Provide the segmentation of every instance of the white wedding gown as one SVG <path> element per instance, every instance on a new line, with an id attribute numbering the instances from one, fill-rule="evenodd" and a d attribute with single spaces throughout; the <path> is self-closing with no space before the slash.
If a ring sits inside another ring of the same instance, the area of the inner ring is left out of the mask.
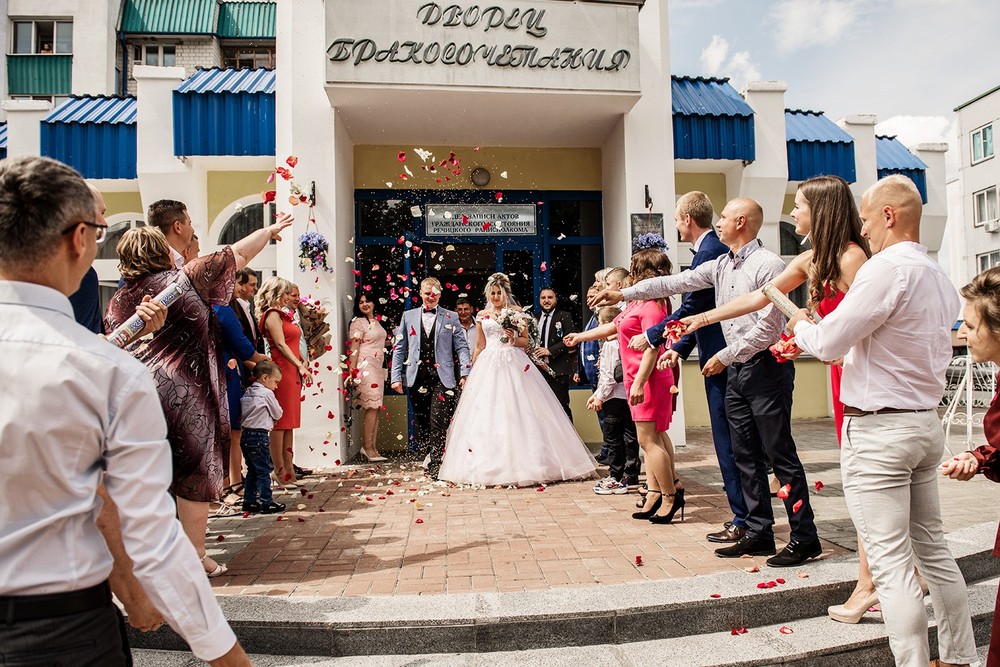
<path id="1" fill-rule="evenodd" d="M 496 321 L 487 317 L 478 317 L 486 339 L 486 346 L 477 359 L 468 377 L 447 435 L 446 448 L 438 477 L 443 480 L 464 484 L 529 486 L 551 481 L 575 479 L 592 476 L 597 465 L 541 373 L 522 349 L 501 342 L 502 328 Z"/>

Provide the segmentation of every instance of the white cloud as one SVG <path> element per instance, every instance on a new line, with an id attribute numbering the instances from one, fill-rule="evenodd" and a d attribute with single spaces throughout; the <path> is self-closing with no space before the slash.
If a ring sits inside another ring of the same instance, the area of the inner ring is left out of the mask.
<path id="1" fill-rule="evenodd" d="M 815 45 L 830 46 L 841 40 L 855 24 L 868 3 L 864 0 L 778 0 L 771 8 L 770 17 L 775 26 L 777 45 L 780 51 L 789 52 Z"/>
<path id="2" fill-rule="evenodd" d="M 670 11 L 692 9 L 700 9 L 709 8 L 720 4 L 722 0 L 669 0 L 669 7 Z"/>
<path id="3" fill-rule="evenodd" d="M 703 50 L 700 57 L 700 62 L 703 74 L 710 76 L 727 76 L 732 79 L 734 87 L 738 88 L 747 81 L 758 80 L 762 77 L 759 67 L 751 59 L 748 51 L 738 51 L 729 56 L 730 46 L 726 39 L 718 35 L 713 35 L 711 42 Z"/>

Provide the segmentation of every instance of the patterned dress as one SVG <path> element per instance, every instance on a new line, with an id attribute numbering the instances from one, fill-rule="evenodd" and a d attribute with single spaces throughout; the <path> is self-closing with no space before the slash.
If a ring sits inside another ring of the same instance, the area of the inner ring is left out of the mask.
<path id="1" fill-rule="evenodd" d="M 197 503 L 217 500 L 221 494 L 224 471 L 224 461 L 228 460 L 230 429 L 224 370 L 219 352 L 220 324 L 211 306 L 228 304 L 235 282 L 236 262 L 232 249 L 227 247 L 220 251 L 197 259 L 182 267 L 127 281 L 109 303 L 105 319 L 106 330 L 111 331 L 131 316 L 145 295 L 153 296 L 175 281 L 184 289 L 184 293 L 169 308 L 164 325 L 151 339 L 134 342 L 125 349 L 148 367 L 154 378 L 168 427 L 168 437 L 173 457 L 173 480 L 171 491 L 178 497 Z"/>
<path id="2" fill-rule="evenodd" d="M 383 366 L 387 332 L 377 319 L 369 320 L 365 317 L 356 317 L 351 322 L 348 333 L 351 343 L 358 342 L 359 346 L 358 355 L 355 367 L 359 373 L 357 394 L 360 407 L 364 409 L 380 409 L 383 403 L 385 372 Z"/>

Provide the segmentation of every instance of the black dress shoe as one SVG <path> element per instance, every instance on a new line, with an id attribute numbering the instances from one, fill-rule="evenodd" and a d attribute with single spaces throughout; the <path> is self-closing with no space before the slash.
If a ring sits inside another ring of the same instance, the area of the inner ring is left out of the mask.
<path id="1" fill-rule="evenodd" d="M 732 522 L 726 522 L 722 531 L 707 534 L 706 538 L 709 542 L 718 543 L 736 543 L 744 537 L 746 532 L 746 528 L 733 525 Z"/>
<path id="2" fill-rule="evenodd" d="M 810 559 L 815 558 L 821 555 L 823 550 L 819 539 L 807 542 L 798 542 L 793 540 L 786 545 L 780 553 L 767 560 L 767 565 L 771 567 L 792 567 L 797 566 Z"/>
<path id="3" fill-rule="evenodd" d="M 718 549 L 715 552 L 718 557 L 723 558 L 737 558 L 746 555 L 756 556 L 759 555 L 774 555 L 776 550 L 773 538 L 753 537 L 745 535 L 740 540 L 731 546 Z"/>
<path id="4" fill-rule="evenodd" d="M 306 468 L 302 468 L 294 464 L 293 465 L 293 469 L 297 477 L 298 476 L 307 476 L 313 474 L 314 470 Z"/>
<path id="5" fill-rule="evenodd" d="M 261 505 L 257 503 L 244 503 L 242 506 L 242 511 L 248 513 L 254 514 L 260 512 L 261 508 Z"/>
<path id="6" fill-rule="evenodd" d="M 286 505 L 282 503 L 272 502 L 270 504 L 262 505 L 260 511 L 261 514 L 271 514 L 284 512 L 286 508 Z"/>

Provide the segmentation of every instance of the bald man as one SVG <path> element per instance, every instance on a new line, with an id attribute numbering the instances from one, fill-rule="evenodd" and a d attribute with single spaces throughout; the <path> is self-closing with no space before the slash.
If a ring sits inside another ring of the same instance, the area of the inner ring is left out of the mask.
<path id="1" fill-rule="evenodd" d="M 803 310 L 788 323 L 800 348 L 826 361 L 845 357 L 841 394 L 845 407 L 841 459 L 845 499 L 868 557 L 896 665 L 925 667 L 930 661 L 923 596 L 913 570 L 915 564 L 928 583 L 937 622 L 940 665 L 966 665 L 978 660 L 963 576 L 946 545 L 940 511 L 936 472 L 944 450 L 944 434 L 936 409 L 944 393 L 945 371 L 951 358 L 951 329 L 961 307 L 953 285 L 918 240 L 922 207 L 919 191 L 909 179 L 895 174 L 879 181 L 864 194 L 861 207 L 862 233 L 869 240 L 874 256 L 860 268 L 848 294 L 838 308 L 819 324 L 811 323 Z"/>
<path id="2" fill-rule="evenodd" d="M 734 458 L 747 508 L 745 533 L 734 543 L 714 551 L 721 558 L 737 558 L 746 555 L 774 555 L 766 562 L 773 567 L 793 567 L 822 554 L 810 503 L 808 485 L 791 433 L 790 420 L 795 365 L 777 362 L 767 349 L 779 339 L 786 318 L 772 306 L 722 323 L 726 346 L 705 362 L 702 373 L 706 377 L 728 372 L 725 402 Z M 652 299 L 714 287 L 717 307 L 764 286 L 785 268 L 779 256 L 765 249 L 757 237 L 764 220 L 760 204 L 749 197 L 730 200 L 722 211 L 717 227 L 719 239 L 730 248 L 728 253 L 677 275 L 647 279 L 621 291 L 605 290 L 591 300 L 595 303 L 616 303 L 623 299 Z M 790 541 L 777 556 L 773 531 L 774 518 L 770 498 L 767 470 L 768 458 L 779 481 L 792 489 L 784 501 L 791 529 Z"/>

